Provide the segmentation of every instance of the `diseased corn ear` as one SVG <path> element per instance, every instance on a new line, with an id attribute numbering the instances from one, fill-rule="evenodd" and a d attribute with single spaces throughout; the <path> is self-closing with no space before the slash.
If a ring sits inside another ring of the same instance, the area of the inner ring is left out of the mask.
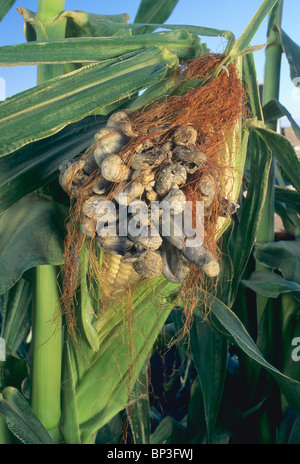
<path id="1" fill-rule="evenodd" d="M 182 98 L 183 104 L 176 96 L 172 102 L 160 103 L 152 110 L 151 105 L 141 115 L 119 110 L 108 118 L 106 127 L 101 129 L 94 137 L 94 144 L 81 159 L 62 168 L 60 179 L 63 188 L 76 198 L 80 208 L 81 230 L 103 250 L 102 273 L 109 285 L 118 293 L 118 286 L 124 289 L 144 279 L 151 279 L 162 274 L 172 282 L 183 282 L 190 267 L 195 266 L 210 278 L 216 278 L 221 270 L 216 256 L 216 242 L 225 229 L 238 206 L 236 201 L 240 178 L 237 172 L 238 151 L 240 144 L 239 136 L 241 125 L 238 82 L 233 69 L 215 78 L 220 81 L 224 88 L 223 97 L 231 96 L 236 107 L 232 107 L 231 101 L 220 100 L 231 120 L 228 128 L 226 116 L 221 117 L 214 115 L 206 109 L 205 117 L 199 118 L 197 112 L 201 110 L 202 99 L 194 94 L 193 90 Z M 191 227 L 192 232 L 176 231 L 177 218 L 182 215 L 186 218 L 188 201 L 192 203 L 194 211 L 198 200 L 204 203 L 203 221 L 206 228 L 204 236 L 199 240 L 198 231 Z M 145 211 L 145 218 L 138 220 L 142 233 L 135 235 L 128 229 L 126 237 L 119 233 L 124 219 L 120 212 L 126 210 L 127 220 L 132 220 L 133 216 L 129 213 L 130 207 L 138 202 Z M 157 233 L 153 234 L 151 216 L 151 204 L 154 200 L 167 205 L 170 217 L 170 230 L 166 233 L 164 228 L 165 216 L 160 212 L 156 226 Z M 222 59 L 208 56 L 203 60 L 204 68 L 211 65 L 211 72 Z M 106 214 L 98 208 L 109 199 L 113 205 L 113 210 Z M 114 217 L 116 221 L 115 235 L 105 223 Z M 213 79 L 212 95 L 223 91 Z M 201 63 L 196 60 L 191 67 L 196 74 Z M 84 190 L 84 198 L 80 199 L 80 189 Z M 191 74 L 187 74 L 187 81 L 192 81 Z M 85 158 L 90 161 L 83 166 L 82 162 Z M 211 104 L 211 94 L 205 105 Z M 70 182 L 71 167 L 74 175 Z M 192 244 L 193 234 L 197 240 Z M 147 111 L 151 113 L 147 122 Z M 204 98 L 208 94 L 206 86 Z M 201 87 L 195 91 L 201 93 Z"/>

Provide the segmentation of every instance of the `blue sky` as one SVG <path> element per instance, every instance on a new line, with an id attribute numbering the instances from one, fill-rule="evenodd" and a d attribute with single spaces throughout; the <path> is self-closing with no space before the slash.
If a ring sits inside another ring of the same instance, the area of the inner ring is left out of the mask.
<path id="1" fill-rule="evenodd" d="M 243 0 L 184 0 L 179 0 L 178 4 L 167 22 L 171 24 L 188 24 L 230 30 L 239 37 L 261 4 L 263 0 L 252 0 L 248 2 Z M 113 0 L 106 2 L 95 0 L 65 0 L 65 10 L 73 10 L 80 9 L 91 13 L 110 14 L 128 13 L 133 22 L 141 0 L 129 0 L 125 2 L 120 0 Z M 0 24 L 0 46 L 24 42 L 23 23 L 21 16 L 17 13 L 16 8 L 22 6 L 36 12 L 38 0 L 18 0 L 10 11 Z M 6 96 L 9 96 L 35 85 L 36 73 L 35 66 L 15 68 L 0 68 L 0 77 L 6 80 Z M 280 102 L 291 112 L 295 119 L 300 120 L 300 98 L 290 80 L 287 60 L 283 56 L 280 96 Z M 299 22 L 300 18 L 300 0 L 284 0 L 284 10 L 282 27 L 295 42 L 300 44 Z M 259 81 L 263 81 L 265 50 L 254 53 Z M 223 52 L 225 41 L 220 38 L 202 38 L 214 52 Z M 266 39 L 267 20 L 265 20 L 253 40 L 251 45 L 257 45 L 265 43 Z"/>

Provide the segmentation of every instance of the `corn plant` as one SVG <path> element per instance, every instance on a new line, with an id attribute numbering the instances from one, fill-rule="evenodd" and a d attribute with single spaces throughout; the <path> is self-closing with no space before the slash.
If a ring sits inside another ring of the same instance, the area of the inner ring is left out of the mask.
<path id="1" fill-rule="evenodd" d="M 299 335 L 299 201 L 300 171 L 298 158 L 291 143 L 277 132 L 277 120 L 287 115 L 298 138 L 300 130 L 290 114 L 278 101 L 281 54 L 287 54 L 293 80 L 299 76 L 299 48 L 282 29 L 283 0 L 265 0 L 238 40 L 231 31 L 192 26 L 165 24 L 178 1 L 142 1 L 133 24 L 126 14 L 108 16 L 65 10 L 64 0 L 38 0 L 36 13 L 19 7 L 25 22 L 25 44 L 0 47 L 0 66 L 37 65 L 37 85 L 1 102 L 0 239 L 1 338 L 6 343 L 6 359 L 1 362 L 0 443 L 68 444 L 121 443 L 128 429 L 135 444 L 186 443 L 299 443 L 300 375 L 296 352 Z M 196 248 L 182 246 L 183 239 L 169 232 L 164 239 L 142 241 L 132 236 L 119 236 L 113 241 L 99 235 L 100 215 L 95 222 L 99 197 L 106 192 L 108 181 L 111 198 L 123 207 L 123 192 L 149 200 L 179 198 L 182 206 L 197 190 L 204 205 L 209 238 Z M 189 380 L 191 387 L 184 417 L 163 416 L 155 429 L 151 428 L 151 358 L 164 350 L 176 352 L 182 370 L 182 389 Z M 254 59 L 256 48 L 250 44 L 265 16 L 269 15 L 263 102 L 259 94 Z M 223 55 L 213 54 L 199 37 L 222 37 L 228 41 Z M 274 212 L 280 216 L 286 229 L 283 238 L 274 235 Z M 6 0 L 0 10 L 1 20 L 14 2 Z M 195 149 L 201 141 L 203 152 Z M 144 163 L 150 168 L 145 176 Z"/>

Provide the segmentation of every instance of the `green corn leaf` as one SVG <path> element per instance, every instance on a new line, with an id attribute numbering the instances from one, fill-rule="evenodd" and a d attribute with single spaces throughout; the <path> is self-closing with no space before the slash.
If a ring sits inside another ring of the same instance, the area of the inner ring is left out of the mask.
<path id="1" fill-rule="evenodd" d="M 266 266 L 280 271 L 285 279 L 296 282 L 300 284 L 300 241 L 282 241 L 277 242 L 263 243 L 256 243 L 254 256 L 258 261 Z"/>
<path id="2" fill-rule="evenodd" d="M 31 309 L 30 305 L 32 298 L 32 291 L 30 282 L 22 278 L 12 288 L 1 296 L 2 302 L 2 310 L 1 337 L 5 339 L 6 345 L 6 353 L 15 355 L 28 332 L 30 327 L 31 317 Z"/>
<path id="3" fill-rule="evenodd" d="M 37 26 L 36 13 L 23 7 L 18 7 L 17 9 L 18 13 L 22 16 L 25 21 L 24 26 L 24 34 L 27 41 L 27 42 L 36 41 L 37 39 L 37 31 L 36 33 Z"/>
<path id="4" fill-rule="evenodd" d="M 191 25 L 166 24 L 150 23 L 152 24 L 145 23 L 131 24 L 127 24 L 119 23 L 117 27 L 121 30 L 127 30 L 129 29 L 133 31 L 137 29 L 142 27 L 156 29 L 179 30 L 183 30 L 189 33 L 194 34 L 201 36 L 212 37 L 223 37 L 231 43 L 235 40 L 234 34 L 230 31 L 207 27 Z M 105 20 L 102 22 L 108 26 L 115 26 L 114 22 Z"/>
<path id="5" fill-rule="evenodd" d="M 246 329 L 236 315 L 225 305 L 215 297 L 207 292 L 204 292 L 203 301 L 210 308 L 212 312 L 217 318 L 216 323 L 219 322 L 235 342 L 244 352 L 244 353 L 261 366 L 275 379 L 285 396 L 290 405 L 297 411 L 300 412 L 300 383 L 292 378 L 285 375 L 278 370 L 265 359 Z M 201 316 L 202 312 L 195 311 L 195 316 Z"/>
<path id="6" fill-rule="evenodd" d="M 251 41 L 255 35 L 261 24 L 264 19 L 268 14 L 277 2 L 279 0 L 264 0 L 263 2 L 257 11 L 244 31 L 240 37 L 236 42 L 229 53 L 229 58 L 234 59 L 245 52 L 249 46 Z"/>
<path id="7" fill-rule="evenodd" d="M 299 312 L 299 301 L 294 298 L 291 294 L 286 293 L 280 296 L 281 320 L 282 344 L 282 369 L 284 373 L 290 377 L 300 381 L 299 363 L 295 362 L 292 355 L 296 346 L 291 343 L 300 336 L 300 321 L 298 316 Z"/>
<path id="8" fill-rule="evenodd" d="M 17 66 L 32 65 L 44 63 L 82 63 L 99 62 L 118 57 L 127 53 L 136 52 L 156 46 L 166 48 L 172 53 L 176 54 L 181 60 L 185 60 L 193 58 L 197 53 L 201 46 L 199 38 L 194 34 L 190 34 L 183 30 L 171 31 L 132 37 L 114 37 L 104 38 L 100 37 L 57 40 L 45 42 L 35 42 L 6 46 L 0 48 L 0 66 Z"/>
<path id="9" fill-rule="evenodd" d="M 2 20 L 12 7 L 14 4 L 16 0 L 2 0 L 0 6 L 0 23 Z"/>
<path id="10" fill-rule="evenodd" d="M 128 417 L 133 437 L 134 444 L 149 444 L 150 442 L 151 421 L 150 414 L 150 408 L 148 388 L 148 384 L 147 361 L 141 370 L 132 390 L 131 393 L 130 405 L 127 407 Z"/>
<path id="11" fill-rule="evenodd" d="M 124 425 L 122 421 L 122 412 L 118 414 L 107 424 L 105 426 L 98 430 L 95 442 L 95 444 L 109 444 L 109 445 L 122 443 L 122 439 L 124 432 Z"/>
<path id="12" fill-rule="evenodd" d="M 52 439 L 32 410 L 27 401 L 19 391 L 12 387 L 6 387 L 0 395 L 0 412 L 5 418 L 7 424 L 12 433 L 25 444 L 52 444 Z"/>
<path id="13" fill-rule="evenodd" d="M 139 290 L 137 298 L 132 300 L 134 305 L 124 306 L 124 301 L 103 316 L 101 333 L 99 331 L 99 350 L 95 353 L 82 339 L 79 348 L 73 342 L 69 343 L 71 368 L 74 372 L 75 378 L 76 391 L 74 400 L 77 406 L 81 443 L 90 443 L 97 430 L 106 424 L 120 411 L 124 409 L 130 397 L 130 393 L 159 333 L 173 306 L 169 299 L 170 293 L 178 287 L 174 284 L 166 283 L 163 278 L 155 282 L 151 282 Z M 125 310 L 130 313 L 124 315 Z M 67 417 L 66 413 L 62 413 Z"/>
<path id="14" fill-rule="evenodd" d="M 64 229 L 64 222 L 68 214 L 68 210 L 60 204 L 46 199 L 39 198 L 36 196 L 27 196 L 5 211 L 0 218 L 0 293 L 3 293 L 9 289 L 18 281 L 25 271 L 39 265 L 48 264 L 59 265 L 63 263 L 64 243 L 65 232 Z"/>
<path id="15" fill-rule="evenodd" d="M 243 66 L 244 84 L 246 88 L 247 92 L 249 109 L 250 109 L 252 116 L 258 118 L 259 121 L 263 120 L 263 114 L 261 105 L 261 101 L 258 87 L 257 82 L 257 78 L 256 67 L 253 52 L 242 57 Z"/>
<path id="16" fill-rule="evenodd" d="M 294 148 L 290 142 L 283 136 L 277 133 L 265 128 L 260 127 L 256 127 L 255 131 L 264 142 L 269 148 L 274 156 L 277 160 L 283 170 L 291 181 L 293 186 L 300 192 L 300 163 Z"/>
<path id="17" fill-rule="evenodd" d="M 135 18 L 134 23 L 164 23 L 170 16 L 177 4 L 179 0 L 142 0 Z M 143 34 L 151 32 L 155 28 L 144 28 L 133 29 L 133 34 Z"/>
<path id="18" fill-rule="evenodd" d="M 120 100 L 134 92 L 142 89 L 164 78 L 169 70 L 176 67 L 178 63 L 178 58 L 164 49 L 155 48 L 138 52 L 134 52 L 108 62 L 92 64 L 66 75 L 58 77 L 11 97 L 0 104 L 1 115 L 0 120 L 0 135 L 1 141 L 0 152 L 2 156 L 18 149 L 26 144 L 50 135 L 56 132 L 71 123 L 81 119 Z"/>
<path id="19" fill-rule="evenodd" d="M 300 285 L 296 282 L 287 280 L 277 274 L 261 271 L 255 271 L 250 277 L 250 279 L 241 281 L 244 285 L 251 289 L 255 292 L 261 295 L 271 298 L 276 298 L 283 293 L 298 292 L 299 297 L 300 299 Z"/>
<path id="20" fill-rule="evenodd" d="M 277 24 L 273 27 L 279 32 L 281 39 L 282 46 L 285 53 L 290 66 L 290 75 L 292 80 L 298 80 L 294 85 L 299 85 L 300 68 L 300 46 L 295 43 Z"/>
<path id="21" fill-rule="evenodd" d="M 73 444 L 81 444 L 78 414 L 76 398 L 76 385 L 78 380 L 77 371 L 71 367 L 75 361 L 72 355 L 73 353 L 70 349 L 69 344 L 67 341 L 64 345 L 63 353 L 62 374 L 62 412 L 60 422 L 60 429 L 62 437 L 62 443 Z"/>
<path id="22" fill-rule="evenodd" d="M 210 444 L 218 413 L 223 390 L 226 372 L 228 347 L 228 342 L 222 334 L 210 327 L 209 322 L 195 318 L 191 330 L 190 340 L 192 353 L 194 362 L 199 378 L 203 395 L 204 406 L 207 429 L 207 442 Z"/>
<path id="23" fill-rule="evenodd" d="M 300 128 L 299 126 L 285 107 L 282 105 L 276 100 L 272 100 L 266 104 L 263 108 L 264 118 L 266 123 L 272 122 L 282 117 L 287 117 L 290 122 L 293 129 L 297 137 L 300 139 Z"/>
<path id="24" fill-rule="evenodd" d="M 270 154 L 265 144 L 259 138 L 256 134 L 250 131 L 249 142 L 249 153 L 251 153 L 250 181 L 247 191 L 247 196 L 243 204 L 239 225 L 236 233 L 233 260 L 234 273 L 232 281 L 232 290 L 231 301 L 233 302 L 235 297 L 239 282 L 242 276 L 252 251 L 258 228 L 262 209 L 267 187 L 268 175 L 271 159 Z"/>
<path id="25" fill-rule="evenodd" d="M 69 125 L 57 133 L 51 136 L 29 144 L 14 152 L 7 156 L 0 158 L 0 213 L 28 194 L 51 182 L 58 174 L 58 169 L 62 161 L 76 157 L 88 147 L 95 133 L 105 125 L 107 118 L 103 116 L 91 116 L 83 119 L 73 124 Z"/>

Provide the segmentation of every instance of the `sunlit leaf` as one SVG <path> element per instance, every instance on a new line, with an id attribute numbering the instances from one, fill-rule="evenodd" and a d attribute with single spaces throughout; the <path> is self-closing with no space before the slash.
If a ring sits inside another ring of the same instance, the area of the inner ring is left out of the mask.
<path id="1" fill-rule="evenodd" d="M 14 4 L 16 0 L 2 0 L 0 6 L 0 23 L 2 20 L 12 7 Z"/>

